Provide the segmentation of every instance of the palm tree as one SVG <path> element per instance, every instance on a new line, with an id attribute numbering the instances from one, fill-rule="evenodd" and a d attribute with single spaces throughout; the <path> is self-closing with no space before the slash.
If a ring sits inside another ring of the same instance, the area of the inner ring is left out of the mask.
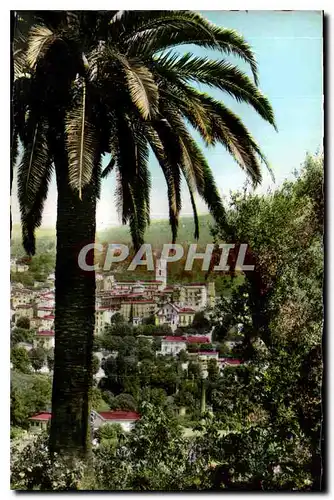
<path id="1" fill-rule="evenodd" d="M 52 405 L 51 450 L 85 455 L 89 447 L 89 417 L 92 380 L 92 356 L 95 297 L 95 273 L 81 270 L 77 262 L 78 253 L 83 245 L 94 241 L 96 201 L 99 195 L 101 179 L 115 169 L 117 181 L 117 200 L 123 223 L 129 224 L 134 246 L 138 248 L 143 241 L 150 214 L 150 175 L 148 167 L 150 149 L 157 158 L 166 180 L 172 240 L 176 239 L 181 201 L 180 187 L 182 175 L 189 189 L 195 222 L 194 237 L 198 238 L 198 220 L 195 202 L 195 191 L 202 197 L 216 220 L 225 220 L 224 208 L 208 164 L 186 123 L 198 131 L 208 146 L 221 143 L 250 177 L 255 185 L 261 181 L 261 162 L 268 166 L 267 160 L 243 123 L 225 104 L 192 87 L 193 81 L 216 88 L 253 107 L 264 120 L 275 126 L 272 108 L 258 88 L 257 65 L 250 47 L 236 31 L 215 26 L 196 13 L 188 11 L 53 12 L 36 12 L 24 46 L 23 58 L 17 56 L 17 75 L 14 84 L 14 132 L 23 145 L 23 156 L 18 169 L 18 187 L 24 248 L 29 255 L 35 252 L 35 230 L 41 223 L 43 206 L 53 170 L 55 170 L 58 191 L 57 226 L 55 354 Z M 193 56 L 190 52 L 181 56 L 169 49 L 182 44 L 191 44 L 217 50 L 221 55 L 219 60 Z M 253 77 L 249 77 L 223 57 L 230 54 L 235 55 L 249 64 Z M 102 173 L 101 161 L 104 154 L 111 154 L 110 163 Z"/>

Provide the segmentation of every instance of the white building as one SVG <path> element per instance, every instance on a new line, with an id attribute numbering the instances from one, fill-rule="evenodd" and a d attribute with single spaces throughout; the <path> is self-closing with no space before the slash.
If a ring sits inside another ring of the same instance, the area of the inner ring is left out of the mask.
<path id="1" fill-rule="evenodd" d="M 53 330 L 54 326 L 54 322 L 55 316 L 53 315 L 47 315 L 41 318 L 40 319 L 39 331 L 48 330 Z"/>
<path id="2" fill-rule="evenodd" d="M 118 424 L 122 426 L 123 431 L 127 432 L 131 430 L 135 424 L 140 418 L 140 415 L 136 412 L 130 411 L 116 410 L 114 411 L 96 412 L 92 411 L 94 430 L 96 430 L 101 426 L 105 424 Z"/>
<path id="3" fill-rule="evenodd" d="M 179 322 L 179 314 L 178 309 L 174 304 L 170 303 L 166 303 L 160 308 L 158 310 L 156 314 L 156 320 L 158 325 L 168 324 L 172 329 L 173 331 L 176 329 Z"/>
<path id="4" fill-rule="evenodd" d="M 167 336 L 162 339 L 161 344 L 161 354 L 166 355 L 173 355 L 173 356 L 177 355 L 180 351 L 185 350 L 187 345 L 185 337 L 179 337 Z"/>
<path id="5" fill-rule="evenodd" d="M 137 412 L 117 410 L 115 411 L 98 412 L 92 411 L 91 414 L 91 422 L 93 425 L 94 430 L 96 430 L 100 427 L 105 424 L 120 424 L 124 432 L 130 431 L 135 424 L 140 418 L 140 416 Z M 42 429 L 46 429 L 48 424 L 51 420 L 51 412 L 43 412 L 30 417 L 29 419 L 31 423 L 31 431 L 37 432 Z"/>
<path id="6" fill-rule="evenodd" d="M 55 347 L 55 332 L 52 330 L 42 330 L 37 332 L 36 331 L 36 335 L 34 343 L 34 347 L 36 347 L 40 344 L 43 344 L 44 349 L 50 349 Z"/>
<path id="7" fill-rule="evenodd" d="M 54 315 L 55 307 L 52 305 L 38 305 L 37 308 L 37 317 L 42 318 L 46 316 L 53 315 Z"/>
<path id="8" fill-rule="evenodd" d="M 108 308 L 100 307 L 96 307 L 95 312 L 95 325 L 94 334 L 96 335 L 100 335 L 102 334 L 106 324 L 110 324 L 111 318 L 115 313 L 115 311 Z"/>

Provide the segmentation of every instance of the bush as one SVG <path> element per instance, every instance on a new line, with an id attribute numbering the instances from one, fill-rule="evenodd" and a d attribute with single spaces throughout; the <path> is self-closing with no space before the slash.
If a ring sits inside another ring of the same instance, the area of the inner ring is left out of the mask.
<path id="1" fill-rule="evenodd" d="M 55 454 L 54 459 L 50 460 L 48 445 L 48 437 L 46 432 L 34 437 L 22 450 L 21 446 L 12 446 L 11 453 L 11 488 L 17 490 L 65 491 L 80 490 L 80 484 L 84 476 L 84 466 L 82 462 L 78 460 L 70 464 L 65 461 Z"/>

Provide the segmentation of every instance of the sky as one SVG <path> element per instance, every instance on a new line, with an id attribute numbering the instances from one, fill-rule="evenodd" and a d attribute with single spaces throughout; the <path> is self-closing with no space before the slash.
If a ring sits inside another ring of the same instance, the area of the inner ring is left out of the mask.
<path id="1" fill-rule="evenodd" d="M 286 179 L 292 177 L 294 170 L 300 168 L 308 151 L 312 154 L 322 149 L 323 133 L 323 80 L 322 57 L 322 13 L 318 11 L 204 11 L 200 12 L 210 21 L 220 26 L 237 30 L 250 44 L 255 54 L 259 69 L 260 89 L 269 98 L 274 110 L 278 133 L 248 105 L 238 103 L 231 97 L 220 91 L 210 90 L 211 95 L 221 100 L 239 115 L 254 137 L 269 160 L 275 177 L 275 184 L 263 166 L 263 182 L 255 191 L 262 192 L 279 185 Z M 203 146 L 203 151 L 211 168 L 221 195 L 228 200 L 230 191 L 242 189 L 247 177 L 221 145 L 206 149 L 198 135 L 194 132 L 194 136 Z M 113 174 L 103 181 L 100 199 L 97 208 L 97 228 L 101 229 L 120 223 L 115 204 L 115 178 Z M 162 173 L 153 154 L 150 158 L 150 168 L 152 176 L 151 211 L 151 219 L 168 218 L 167 191 Z M 56 205 L 57 193 L 55 179 L 52 180 L 45 205 L 42 225 L 46 227 L 54 227 L 56 222 Z M 191 51 L 198 56 L 209 56 L 215 59 L 222 58 L 221 54 L 192 46 L 184 46 L 175 50 L 181 54 Z M 12 207 L 14 224 L 20 221 L 15 175 L 14 179 Z M 192 214 L 190 200 L 184 185 L 182 191 L 183 208 L 180 216 Z M 237 58 L 223 56 L 234 64 L 236 64 L 250 75 L 249 67 Z M 197 197 L 198 213 L 208 213 L 204 202 Z M 106 157 L 104 164 L 109 163 Z"/>

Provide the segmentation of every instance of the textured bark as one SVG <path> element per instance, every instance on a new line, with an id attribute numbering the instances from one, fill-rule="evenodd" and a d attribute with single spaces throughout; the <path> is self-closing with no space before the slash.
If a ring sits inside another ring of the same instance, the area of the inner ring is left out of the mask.
<path id="1" fill-rule="evenodd" d="M 90 432 L 90 403 L 93 380 L 92 364 L 95 303 L 95 271 L 83 271 L 78 264 L 78 254 L 84 245 L 95 241 L 95 226 L 96 198 L 92 186 L 83 190 L 82 200 L 80 200 L 77 192 L 73 192 L 68 185 L 67 164 L 55 158 L 58 194 L 57 219 L 57 250 L 55 280 L 55 351 L 52 402 L 52 420 L 50 436 L 50 447 L 52 452 L 84 457 L 89 453 L 91 445 Z M 93 250 L 86 257 L 87 264 L 92 266 L 94 259 Z"/>

